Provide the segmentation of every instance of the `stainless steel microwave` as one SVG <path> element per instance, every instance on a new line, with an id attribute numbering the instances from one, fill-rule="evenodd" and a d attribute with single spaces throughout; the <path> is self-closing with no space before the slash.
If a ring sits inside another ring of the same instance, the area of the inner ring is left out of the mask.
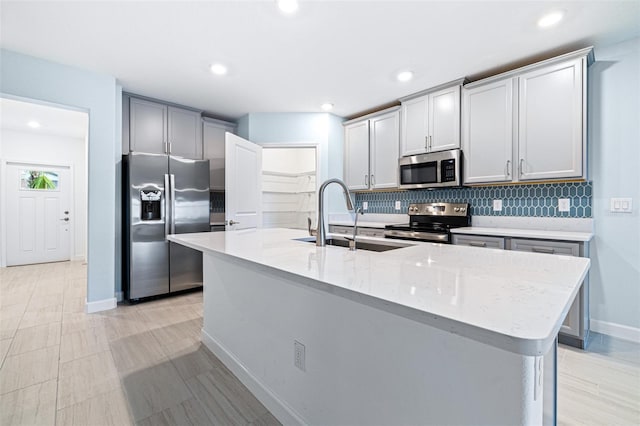
<path id="1" fill-rule="evenodd" d="M 457 187 L 462 186 L 462 153 L 460 149 L 451 150 L 404 157 L 399 160 L 399 188 L 404 189 L 414 189 L 448 187 Z"/>

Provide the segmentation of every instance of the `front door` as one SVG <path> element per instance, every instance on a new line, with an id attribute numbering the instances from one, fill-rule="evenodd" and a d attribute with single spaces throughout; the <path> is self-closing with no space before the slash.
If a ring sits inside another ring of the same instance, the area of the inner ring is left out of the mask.
<path id="1" fill-rule="evenodd" d="M 71 183 L 69 167 L 47 166 L 17 163 L 7 163 L 5 185 L 6 192 L 7 266 L 63 261 L 70 260 L 70 237 L 72 218 L 70 214 Z"/>
<path id="2" fill-rule="evenodd" d="M 262 147 L 249 141 L 227 132 L 225 136 L 225 213 L 226 231 L 262 227 L 262 220 L 261 191 Z"/>

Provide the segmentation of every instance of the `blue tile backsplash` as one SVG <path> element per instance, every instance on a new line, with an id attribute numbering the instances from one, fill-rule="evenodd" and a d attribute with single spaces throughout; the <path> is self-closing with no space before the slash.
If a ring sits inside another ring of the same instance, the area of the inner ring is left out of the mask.
<path id="1" fill-rule="evenodd" d="M 416 190 L 393 192 L 383 192 L 355 193 L 356 206 L 361 208 L 363 200 L 368 202 L 368 213 L 406 213 L 409 204 L 419 202 L 468 202 L 471 207 L 471 215 L 496 216 L 555 217 L 592 218 L 592 182 L 571 182 L 569 183 L 539 184 L 493 186 L 427 190 Z M 558 207 L 558 198 L 569 198 L 571 207 L 569 212 L 559 212 Z M 494 212 L 492 207 L 494 199 L 501 199 L 503 203 L 502 211 Z M 395 210 L 395 200 L 401 201 L 401 211 Z"/>

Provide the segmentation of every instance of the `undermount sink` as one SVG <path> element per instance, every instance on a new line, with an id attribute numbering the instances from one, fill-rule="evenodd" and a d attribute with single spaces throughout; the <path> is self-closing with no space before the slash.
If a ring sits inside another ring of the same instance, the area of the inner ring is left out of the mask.
<path id="1" fill-rule="evenodd" d="M 360 238 L 356 238 L 356 250 L 362 250 L 378 252 L 383 252 L 396 249 L 413 246 L 413 244 L 410 244 L 393 241 L 394 242 L 383 242 L 376 240 L 367 240 Z M 331 237 L 326 239 L 326 246 L 336 246 L 348 248 L 349 246 L 349 240 L 341 237 Z M 316 243 L 316 236 L 306 237 L 293 239 L 297 241 Z"/>

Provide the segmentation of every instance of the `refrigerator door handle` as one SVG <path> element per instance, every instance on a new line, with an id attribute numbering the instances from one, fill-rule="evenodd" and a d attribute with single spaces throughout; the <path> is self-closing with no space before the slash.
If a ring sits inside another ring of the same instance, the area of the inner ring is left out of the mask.
<path id="1" fill-rule="evenodd" d="M 170 174 L 170 181 L 171 215 L 171 228 L 170 230 L 171 234 L 175 234 L 175 209 L 176 205 L 175 198 L 175 176 L 174 174 Z"/>
<path id="2" fill-rule="evenodd" d="M 164 205 L 164 218 L 165 230 L 164 228 L 165 234 L 165 242 L 167 239 L 168 234 L 169 236 L 169 226 L 170 220 L 168 215 L 169 211 L 168 206 L 169 201 L 167 196 L 169 188 L 169 176 L 168 174 L 164 174 L 164 192 L 165 196 Z"/>

